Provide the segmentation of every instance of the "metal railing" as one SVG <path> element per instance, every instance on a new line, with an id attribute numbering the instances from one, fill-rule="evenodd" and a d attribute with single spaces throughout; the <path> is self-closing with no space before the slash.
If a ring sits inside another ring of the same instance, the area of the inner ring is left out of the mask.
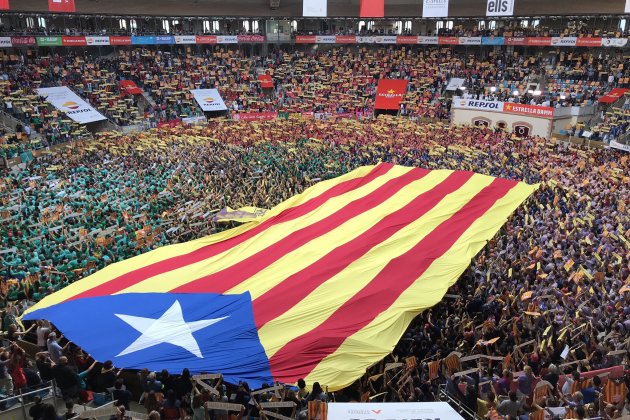
<path id="1" fill-rule="evenodd" d="M 438 397 L 439 400 L 448 403 L 460 414 L 469 420 L 485 420 L 475 413 L 460 400 L 456 398 L 446 391 L 445 385 L 441 384 L 439 388 Z"/>
<path id="2" fill-rule="evenodd" d="M 8 418 L 4 416 L 19 409 L 22 414 L 22 418 L 26 419 L 30 418 L 28 415 L 28 409 L 35 402 L 35 398 L 38 397 L 43 401 L 52 400 L 52 404 L 56 407 L 58 397 L 55 392 L 55 385 L 54 381 L 50 381 L 35 387 L 17 390 L 15 394 L 11 396 L 6 396 L 0 399 L 0 418 Z"/>

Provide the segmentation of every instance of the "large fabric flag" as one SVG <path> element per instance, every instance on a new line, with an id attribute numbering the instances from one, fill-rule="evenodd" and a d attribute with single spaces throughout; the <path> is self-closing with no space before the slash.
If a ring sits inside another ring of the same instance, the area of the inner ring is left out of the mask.
<path id="1" fill-rule="evenodd" d="M 48 0 L 49 12 L 76 12 L 75 5 L 75 0 Z"/>
<path id="2" fill-rule="evenodd" d="M 49 296 L 27 310 L 23 319 L 49 319 L 70 339 L 100 360 L 111 359 L 118 367 L 179 370 L 187 366 L 194 372 L 223 373 L 229 381 L 247 380 L 252 387 L 272 380 L 290 384 L 303 377 L 310 383 L 317 381 L 333 390 L 347 386 L 362 375 L 367 368 L 389 354 L 415 316 L 439 302 L 468 265 L 474 256 L 505 222 L 509 216 L 538 186 L 468 172 L 404 167 L 384 164 L 362 167 L 340 177 L 318 183 L 253 220 L 234 229 L 185 243 L 167 246 L 112 265 Z"/>
<path id="3" fill-rule="evenodd" d="M 397 110 L 407 90 L 408 81 L 404 79 L 380 79 L 377 88 L 375 104 L 375 109 Z"/>
<path id="4" fill-rule="evenodd" d="M 384 17 L 384 0 L 360 0 L 360 17 L 365 18 L 380 18 Z"/>

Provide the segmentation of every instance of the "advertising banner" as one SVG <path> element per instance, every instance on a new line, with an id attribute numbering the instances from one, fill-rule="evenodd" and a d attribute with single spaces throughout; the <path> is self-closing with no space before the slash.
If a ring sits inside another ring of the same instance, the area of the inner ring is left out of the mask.
<path id="1" fill-rule="evenodd" d="M 602 38 L 577 38 L 576 45 L 576 46 L 587 47 L 601 47 L 602 45 Z"/>
<path id="2" fill-rule="evenodd" d="M 374 41 L 378 44 L 395 44 L 397 43 L 396 36 L 376 36 L 376 41 Z"/>
<path id="3" fill-rule="evenodd" d="M 522 37 L 504 37 L 505 45 L 521 46 L 525 46 L 529 45 L 528 42 L 528 38 Z"/>
<path id="4" fill-rule="evenodd" d="M 440 402 L 414 403 L 328 403 L 327 418 L 331 420 L 371 420 L 378 419 L 397 420 L 420 419 L 435 419 L 464 420 L 448 403 Z"/>
<path id="5" fill-rule="evenodd" d="M 273 81 L 271 75 L 266 74 L 262 74 L 258 76 L 258 79 L 262 88 L 273 88 L 274 86 Z"/>
<path id="6" fill-rule="evenodd" d="M 266 38 L 262 35 L 239 35 L 238 34 L 237 39 L 239 43 L 252 43 L 265 42 Z"/>
<path id="7" fill-rule="evenodd" d="M 218 35 L 217 38 L 217 43 L 220 44 L 234 44 L 238 43 L 238 37 L 234 35 L 235 36 L 229 35 Z"/>
<path id="8" fill-rule="evenodd" d="M 487 0 L 486 16 L 512 16 L 514 13 L 514 4 L 515 0 Z"/>
<path id="9" fill-rule="evenodd" d="M 119 82 L 121 88 L 123 89 L 130 94 L 134 95 L 138 95 L 142 94 L 142 90 L 131 80 L 123 80 Z"/>
<path id="10" fill-rule="evenodd" d="M 213 35 L 209 35 L 211 36 L 196 36 L 196 44 L 217 44 L 217 37 Z"/>
<path id="11" fill-rule="evenodd" d="M 610 147 L 615 149 L 620 150 L 627 152 L 630 152 L 630 145 L 617 142 L 613 140 L 614 141 L 611 141 L 609 145 Z"/>
<path id="12" fill-rule="evenodd" d="M 550 107 L 541 106 L 524 104 L 519 104 L 507 102 L 503 104 L 503 112 L 508 113 L 515 114 L 532 116 L 542 118 L 553 118 L 554 114 L 554 108 Z"/>
<path id="13" fill-rule="evenodd" d="M 620 99 L 627 91 L 628 93 L 628 89 L 622 88 L 614 88 L 609 92 L 607 93 L 603 96 L 599 98 L 598 102 L 603 103 L 613 103 Z"/>
<path id="14" fill-rule="evenodd" d="M 110 45 L 115 45 L 119 46 L 130 45 L 132 44 L 132 40 L 131 37 L 127 36 L 111 36 L 109 37 L 110 43 Z"/>
<path id="15" fill-rule="evenodd" d="M 459 38 L 457 37 L 444 37 L 440 36 L 439 38 L 438 36 L 438 43 L 441 45 L 459 45 Z"/>
<path id="16" fill-rule="evenodd" d="M 439 38 L 434 36 L 418 36 L 418 43 L 424 45 L 438 45 L 439 42 Z"/>
<path id="17" fill-rule="evenodd" d="M 50 36 L 48 37 L 38 37 L 36 38 L 38 47 L 39 46 L 62 46 L 62 40 L 61 36 Z"/>
<path id="18" fill-rule="evenodd" d="M 13 43 L 12 45 L 11 37 L 0 37 L 0 48 L 8 48 L 12 47 Z"/>
<path id="19" fill-rule="evenodd" d="M 316 43 L 328 44 L 332 44 L 336 43 L 336 36 L 332 35 L 329 35 L 325 36 L 316 36 Z"/>
<path id="20" fill-rule="evenodd" d="M 378 82 L 375 104 L 375 109 L 397 110 L 403 98 L 407 88 L 408 81 L 403 79 L 382 79 Z"/>
<path id="21" fill-rule="evenodd" d="M 481 45 L 482 41 L 482 37 L 460 37 L 459 40 L 459 44 L 462 45 Z"/>
<path id="22" fill-rule="evenodd" d="M 298 44 L 307 44 L 316 43 L 316 38 L 318 37 L 309 35 L 307 36 L 298 36 L 300 35 L 296 36 L 295 43 Z"/>
<path id="23" fill-rule="evenodd" d="M 418 44 L 418 36 L 397 36 L 396 39 L 396 43 L 399 44 Z"/>
<path id="24" fill-rule="evenodd" d="M 423 0 L 423 10 L 422 15 L 424 18 L 435 17 L 448 17 L 448 12 L 449 0 Z"/>
<path id="25" fill-rule="evenodd" d="M 86 36 L 86 42 L 88 46 L 106 46 L 110 45 L 110 37 L 106 36 Z"/>
<path id="26" fill-rule="evenodd" d="M 552 38 L 550 37 L 530 37 L 525 39 L 527 39 L 527 45 L 530 46 L 551 46 L 551 42 Z"/>
<path id="27" fill-rule="evenodd" d="M 357 37 L 352 35 L 340 35 L 336 36 L 336 43 L 339 44 L 356 44 L 357 42 Z"/>
<path id="28" fill-rule="evenodd" d="M 156 44 L 161 45 L 171 45 L 175 43 L 175 38 L 172 36 L 156 36 L 155 40 Z M 195 38 L 194 35 L 193 38 Z"/>
<path id="29" fill-rule="evenodd" d="M 155 36 L 133 36 L 132 35 L 131 40 L 132 45 L 154 45 L 156 44 L 156 40 Z"/>
<path id="30" fill-rule="evenodd" d="M 50 12 L 54 12 L 71 13 L 76 11 L 75 4 L 74 0 L 48 0 L 48 6 Z"/>
<path id="31" fill-rule="evenodd" d="M 87 46 L 87 42 L 85 37 L 83 36 L 63 36 L 62 38 L 62 42 L 63 46 Z"/>
<path id="32" fill-rule="evenodd" d="M 185 36 L 175 36 L 175 44 L 181 45 L 182 44 L 196 44 L 196 36 L 192 35 L 189 35 Z"/>
<path id="33" fill-rule="evenodd" d="M 552 37 L 551 40 L 551 45 L 554 46 L 576 46 L 577 41 L 577 37 Z"/>
<path id="34" fill-rule="evenodd" d="M 303 0 L 303 17 L 327 17 L 327 0 Z"/>
<path id="35" fill-rule="evenodd" d="M 83 124 L 98 121 L 105 120 L 106 118 L 66 86 L 54 87 L 37 89 L 38 95 L 45 97 L 47 101 L 60 111 L 63 112 L 70 118 L 76 122 Z"/>
<path id="36" fill-rule="evenodd" d="M 232 116 L 232 119 L 239 121 L 264 121 L 275 120 L 278 116 L 278 112 L 247 112 L 245 113 L 237 113 Z"/>
<path id="37" fill-rule="evenodd" d="M 199 105 L 203 111 L 219 111 L 228 110 L 222 98 L 217 89 L 195 89 L 190 91 Z"/>
<path id="38" fill-rule="evenodd" d="M 358 36 L 357 39 L 357 43 L 369 43 L 367 44 L 375 43 L 376 41 L 376 37 L 370 36 Z"/>
<path id="39" fill-rule="evenodd" d="M 36 44 L 36 39 L 35 37 L 27 36 L 14 36 L 16 37 L 11 37 L 12 46 L 35 46 Z"/>
<path id="40" fill-rule="evenodd" d="M 461 87 L 465 84 L 465 79 L 461 78 L 457 78 L 453 77 L 449 81 L 446 88 L 444 89 L 447 91 L 455 91 Z"/>
<path id="41" fill-rule="evenodd" d="M 493 36 L 489 37 L 483 37 L 482 40 L 482 45 L 496 46 L 500 46 L 505 45 L 505 38 L 503 37 L 496 37 Z"/>
<path id="42" fill-rule="evenodd" d="M 602 46 L 607 47 L 617 47 L 621 48 L 626 46 L 628 42 L 628 38 L 603 38 L 602 42 Z"/>

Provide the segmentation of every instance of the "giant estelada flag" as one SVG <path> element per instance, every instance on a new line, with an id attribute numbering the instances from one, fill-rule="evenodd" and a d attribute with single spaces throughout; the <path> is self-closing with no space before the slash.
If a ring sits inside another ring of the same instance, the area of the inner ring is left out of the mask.
<path id="1" fill-rule="evenodd" d="M 222 373 L 228 382 L 248 381 L 252 387 L 273 381 L 292 383 L 303 377 L 309 384 L 318 381 L 333 391 L 348 385 L 361 376 L 367 368 L 389 354 L 415 316 L 440 301 L 473 258 L 537 186 L 463 171 L 429 170 L 384 164 L 358 168 L 346 175 L 317 184 L 273 208 L 260 217 L 237 228 L 186 243 L 167 246 L 112 265 L 49 296 L 27 310 L 24 319 L 47 319 L 99 361 L 112 360 L 115 366 L 129 368 L 167 369 L 176 373 L 186 366 L 193 372 Z"/>

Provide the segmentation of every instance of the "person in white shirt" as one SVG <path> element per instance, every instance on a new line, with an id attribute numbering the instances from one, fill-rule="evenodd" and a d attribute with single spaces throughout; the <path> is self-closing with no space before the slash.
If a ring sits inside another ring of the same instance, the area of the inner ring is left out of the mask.
<path id="1" fill-rule="evenodd" d="M 47 345 L 46 338 L 47 340 L 47 335 L 50 331 L 50 329 L 43 320 L 36 320 L 37 327 L 36 331 L 37 341 L 37 346 L 43 351 L 47 351 Z"/>

